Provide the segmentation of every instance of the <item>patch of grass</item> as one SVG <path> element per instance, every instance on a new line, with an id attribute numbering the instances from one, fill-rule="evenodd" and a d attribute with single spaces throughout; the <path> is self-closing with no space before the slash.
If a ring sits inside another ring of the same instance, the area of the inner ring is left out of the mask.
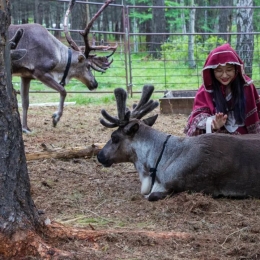
<path id="1" fill-rule="evenodd" d="M 94 224 L 99 226 L 103 226 L 108 224 L 109 222 L 110 224 L 110 221 L 106 219 L 100 218 L 88 218 L 84 217 L 79 219 L 75 222 L 83 226 L 89 225 L 90 224 Z"/>
<path id="2" fill-rule="evenodd" d="M 202 84 L 201 71 L 203 64 L 203 60 L 201 56 L 196 68 L 192 69 L 188 67 L 187 61 L 178 59 L 165 57 L 160 59 L 154 59 L 149 56 L 147 52 L 131 54 L 131 62 L 126 62 L 123 55 L 119 53 L 115 53 L 113 57 L 114 61 L 109 69 L 104 73 L 93 72 L 99 84 L 97 91 L 89 91 L 87 87 L 77 80 L 71 80 L 69 84 L 65 87 L 68 93 L 66 99 L 67 102 L 75 102 L 80 105 L 90 104 L 108 104 L 115 101 L 113 93 L 99 93 L 102 92 L 112 92 L 115 88 L 120 87 L 126 89 L 128 84 L 132 84 L 132 92 L 140 92 L 144 84 L 153 84 L 155 87 L 155 91 L 160 92 L 153 95 L 152 99 L 158 99 L 162 97 L 165 90 L 196 90 Z M 30 92 L 41 91 L 45 92 L 47 91 L 52 93 L 30 93 L 30 103 L 55 102 L 59 102 L 59 94 L 44 85 L 38 81 L 32 79 Z M 253 77 L 256 87 L 258 87 L 260 81 L 259 66 L 253 65 Z M 20 77 L 13 77 L 13 85 L 16 90 L 20 89 Z M 17 95 L 18 102 L 21 102 L 20 95 Z M 203 54 L 206 58 L 207 52 L 203 52 L 200 56 Z M 141 94 L 136 94 L 137 98 L 139 98 Z M 86 92 L 84 93 L 72 93 L 74 92 Z M 128 82 L 126 79 L 128 74 Z"/>
<path id="3" fill-rule="evenodd" d="M 118 227 L 122 227 L 126 226 L 126 223 L 114 219 L 99 217 L 88 217 L 84 215 L 78 215 L 70 218 L 68 217 L 66 217 L 62 219 L 56 220 L 59 222 L 65 224 L 71 224 L 75 225 L 75 224 L 79 225 L 83 227 L 91 225 L 98 226 L 104 226 L 113 224 L 113 226 Z"/>

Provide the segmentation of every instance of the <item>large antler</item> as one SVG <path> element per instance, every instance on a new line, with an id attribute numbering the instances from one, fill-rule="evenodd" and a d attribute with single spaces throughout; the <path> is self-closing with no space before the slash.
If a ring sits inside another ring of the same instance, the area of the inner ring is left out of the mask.
<path id="1" fill-rule="evenodd" d="M 100 15 L 103 11 L 113 0 L 107 0 L 102 6 L 99 10 L 90 21 L 87 25 L 85 29 L 79 33 L 83 36 L 83 37 L 85 45 L 84 52 L 85 57 L 90 59 L 90 66 L 95 70 L 101 72 L 105 72 L 106 69 L 110 66 L 113 61 L 113 59 L 109 62 L 109 58 L 113 55 L 117 48 L 117 44 L 114 46 L 109 46 L 111 45 L 105 46 L 104 45 L 98 46 L 90 46 L 88 36 L 90 32 L 90 30 L 94 22 Z M 80 51 L 83 49 L 77 45 L 73 40 L 70 35 L 68 29 L 68 17 L 72 10 L 75 4 L 76 0 L 71 0 L 70 2 L 64 18 L 64 30 L 66 38 L 69 44 L 74 50 Z M 101 50 L 105 51 L 112 50 L 112 52 L 110 55 L 103 57 L 98 57 L 95 55 L 90 55 L 91 50 Z"/>
<path id="2" fill-rule="evenodd" d="M 71 0 L 69 4 L 69 6 L 66 12 L 64 19 L 64 24 L 63 24 L 66 40 L 67 38 L 67 41 L 71 47 L 73 49 L 77 51 L 80 51 L 80 49 L 77 45 L 73 40 L 70 35 L 68 29 L 68 17 L 75 4 L 76 0 Z"/>
<path id="3" fill-rule="evenodd" d="M 85 53 L 84 53 L 87 58 L 91 50 L 113 50 L 113 54 L 114 53 L 117 47 L 117 45 L 115 46 L 90 46 L 89 44 L 88 35 L 92 26 L 94 22 L 100 15 L 103 11 L 113 0 L 107 0 L 99 10 L 90 21 L 87 25 L 84 31 L 80 32 L 80 34 L 84 37 L 85 47 Z"/>
<path id="4" fill-rule="evenodd" d="M 116 99 L 117 105 L 118 117 L 114 117 L 109 115 L 103 108 L 101 111 L 102 116 L 108 121 L 106 121 L 102 118 L 101 120 L 100 118 L 100 123 L 106 127 L 111 128 L 123 126 L 125 126 L 130 120 L 132 118 L 140 119 L 149 113 L 156 108 L 159 104 L 157 101 L 150 100 L 150 98 L 154 90 L 154 86 L 150 85 L 146 85 L 143 87 L 141 99 L 138 104 L 133 106 L 133 110 L 131 112 L 126 106 L 127 94 L 125 90 L 121 88 L 117 88 L 114 90 L 114 94 Z"/>

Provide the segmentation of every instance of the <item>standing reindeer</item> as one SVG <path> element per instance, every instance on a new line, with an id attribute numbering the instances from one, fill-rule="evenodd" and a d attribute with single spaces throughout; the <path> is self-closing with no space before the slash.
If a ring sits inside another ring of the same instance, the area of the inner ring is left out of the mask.
<path id="1" fill-rule="evenodd" d="M 32 79 L 37 79 L 47 86 L 59 92 L 60 98 L 58 109 L 53 115 L 53 126 L 56 126 L 62 115 L 66 93 L 65 86 L 71 78 L 76 78 L 84 84 L 91 90 L 97 89 L 98 84 L 90 69 L 100 72 L 105 72 L 109 67 L 113 60 L 108 60 L 116 50 L 117 46 L 90 46 L 88 36 L 91 28 L 94 22 L 102 12 L 113 0 L 107 0 L 104 4 L 87 25 L 85 29 L 81 33 L 84 39 L 85 47 L 79 46 L 73 41 L 68 32 L 68 17 L 75 3 L 75 0 L 71 0 L 64 19 L 64 29 L 66 38 L 71 48 L 69 48 L 57 39 L 42 26 L 38 24 L 33 24 L 11 25 L 8 30 L 9 34 L 9 38 L 12 38 L 17 30 L 21 28 L 24 33 L 17 47 L 17 51 L 20 49 L 26 50 L 26 54 L 18 60 L 13 60 L 12 65 L 12 74 L 21 77 L 21 94 L 23 114 L 22 119 L 23 132 L 30 132 L 27 122 L 27 114 L 29 106 L 29 93 L 30 83 Z M 112 54 L 108 56 L 100 57 L 90 54 L 91 50 L 111 50 Z"/>
<path id="2" fill-rule="evenodd" d="M 104 118 L 100 120 L 101 124 L 108 128 L 118 127 L 118 129 L 111 134 L 111 138 L 97 155 L 98 160 L 103 166 L 108 167 L 115 163 L 130 162 L 134 164 L 139 176 L 141 183 L 141 193 L 147 197 L 149 201 L 154 201 L 165 198 L 168 195 L 184 191 L 190 191 L 201 192 L 212 195 L 214 197 L 223 196 L 239 198 L 250 197 L 260 197 L 260 136 L 256 134 L 251 134 L 238 136 L 234 136 L 225 134 L 205 134 L 194 137 L 179 137 L 168 135 L 151 128 L 157 119 L 157 115 L 143 120 L 140 119 L 154 109 L 159 103 L 149 100 L 154 88 L 148 85 L 144 86 L 141 99 L 138 105 L 131 111 L 126 108 L 126 101 L 127 95 L 124 89 L 119 88 L 114 91 L 117 103 L 118 117 L 112 117 L 104 109 L 101 112 Z"/>

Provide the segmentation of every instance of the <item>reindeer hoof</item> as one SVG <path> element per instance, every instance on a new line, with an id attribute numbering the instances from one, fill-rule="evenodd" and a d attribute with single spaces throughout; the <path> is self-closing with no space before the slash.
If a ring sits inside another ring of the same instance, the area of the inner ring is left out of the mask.
<path id="1" fill-rule="evenodd" d="M 31 134 L 33 132 L 28 128 L 22 128 L 22 132 L 26 134 Z"/>
<path id="2" fill-rule="evenodd" d="M 53 119 L 53 127 L 56 127 L 57 123 L 57 121 Z"/>
<path id="3" fill-rule="evenodd" d="M 56 126 L 60 118 L 60 116 L 55 113 L 52 115 L 52 119 L 53 127 L 57 127 Z"/>
<path id="4" fill-rule="evenodd" d="M 150 194 L 148 198 L 148 201 L 156 201 L 161 200 L 166 198 L 169 194 L 168 192 L 154 192 Z"/>

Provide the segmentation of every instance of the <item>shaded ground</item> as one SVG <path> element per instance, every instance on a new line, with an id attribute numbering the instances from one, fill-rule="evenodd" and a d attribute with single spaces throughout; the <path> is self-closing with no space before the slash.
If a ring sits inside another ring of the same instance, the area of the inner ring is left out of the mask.
<path id="1" fill-rule="evenodd" d="M 75 259 L 161 259 L 260 259 L 260 200 L 253 199 L 243 200 L 214 199 L 200 194 L 194 194 L 182 193 L 162 201 L 154 202 L 149 202 L 140 195 L 140 183 L 136 172 L 132 165 L 128 164 L 115 165 L 110 168 L 104 168 L 97 162 L 96 158 L 66 160 L 48 159 L 28 162 L 28 169 L 31 181 L 32 196 L 38 208 L 46 213 L 42 217 L 70 226 L 92 230 L 108 230 L 107 235 L 94 241 L 82 240 L 71 241 L 67 239 L 56 247 L 75 253 Z M 52 127 L 51 116 L 56 108 L 52 107 L 34 107 L 29 110 L 29 126 L 34 132 L 29 135 L 23 135 L 26 152 L 42 151 L 41 143 L 53 148 L 87 146 L 93 143 L 104 143 L 108 140 L 112 130 L 104 128 L 99 122 L 101 107 L 93 106 L 69 106 L 64 109 L 64 114 L 56 129 Z M 182 131 L 188 117 L 181 115 L 160 115 L 154 127 L 173 135 L 183 135 Z M 115 111 L 113 106 L 106 107 L 111 114 Z"/>

